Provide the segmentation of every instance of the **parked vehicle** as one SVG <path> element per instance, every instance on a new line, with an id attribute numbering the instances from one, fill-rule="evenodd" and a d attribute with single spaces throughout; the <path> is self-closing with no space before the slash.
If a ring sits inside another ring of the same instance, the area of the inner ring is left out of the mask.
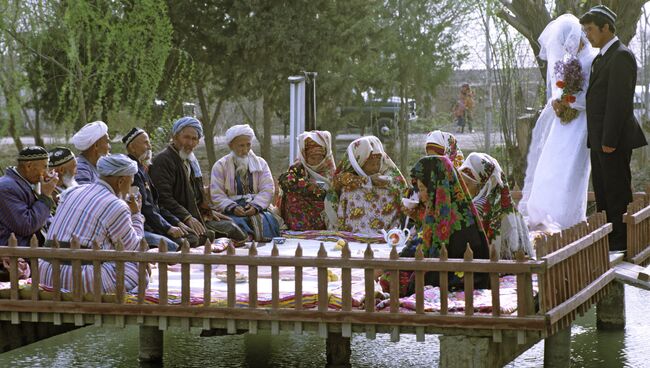
<path id="1" fill-rule="evenodd" d="M 340 113 L 342 118 L 346 119 L 348 127 L 360 129 L 360 134 L 372 134 L 378 137 L 383 141 L 393 140 L 397 138 L 398 130 L 398 125 L 402 103 L 402 98 L 398 96 L 394 96 L 387 98 L 368 98 L 368 94 L 362 94 L 364 98 L 363 104 L 359 106 L 348 106 L 340 109 Z M 417 119 L 416 108 L 416 104 L 414 99 L 406 99 L 405 103 L 408 108 L 406 119 L 410 121 Z"/>

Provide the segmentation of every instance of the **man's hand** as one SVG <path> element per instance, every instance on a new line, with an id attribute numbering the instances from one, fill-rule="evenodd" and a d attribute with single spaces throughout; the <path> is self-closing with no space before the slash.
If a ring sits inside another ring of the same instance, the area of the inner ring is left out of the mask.
<path id="1" fill-rule="evenodd" d="M 603 145 L 602 146 L 602 151 L 605 153 L 611 153 L 615 151 L 616 149 L 616 148 Z"/>
<path id="2" fill-rule="evenodd" d="M 239 217 L 247 217 L 246 212 L 244 208 L 240 206 L 237 206 L 233 211 L 234 214 Z"/>
<path id="3" fill-rule="evenodd" d="M 179 238 L 183 236 L 184 235 L 184 231 L 179 227 L 171 226 L 167 232 L 167 234 L 173 238 Z"/>
<path id="4" fill-rule="evenodd" d="M 204 235 L 206 230 L 204 225 L 197 219 L 193 217 L 190 217 L 186 222 L 186 223 L 197 236 L 201 236 Z"/>
<path id="5" fill-rule="evenodd" d="M 135 193 L 137 194 L 132 194 L 128 195 L 128 199 L 127 203 L 129 206 L 131 213 L 131 214 L 135 214 L 140 213 L 140 212 L 142 205 L 142 199 L 139 193 Z"/>
<path id="6" fill-rule="evenodd" d="M 230 217 L 227 216 L 217 211 L 213 210 L 211 212 L 214 219 L 218 221 L 227 221 L 231 220 Z"/>
<path id="7" fill-rule="evenodd" d="M 18 257 L 17 261 L 18 277 L 18 279 L 25 279 L 30 277 L 31 273 L 30 267 L 28 263 L 23 259 Z M 5 269 L 10 270 L 10 258 L 8 257 L 2 257 L 2 263 Z"/>
<path id="8" fill-rule="evenodd" d="M 57 173 L 53 171 L 46 177 L 45 178 L 41 176 L 40 179 L 41 190 L 41 194 L 46 196 L 52 198 L 52 194 L 58 182 L 58 175 Z"/>
<path id="9" fill-rule="evenodd" d="M 249 217 L 254 215 L 258 213 L 257 208 L 249 204 L 244 208 L 245 212 L 245 216 Z"/>
<path id="10" fill-rule="evenodd" d="M 178 229 L 179 227 L 183 233 L 182 236 L 188 235 L 190 233 L 194 231 L 184 223 L 179 221 L 177 225 Z"/>

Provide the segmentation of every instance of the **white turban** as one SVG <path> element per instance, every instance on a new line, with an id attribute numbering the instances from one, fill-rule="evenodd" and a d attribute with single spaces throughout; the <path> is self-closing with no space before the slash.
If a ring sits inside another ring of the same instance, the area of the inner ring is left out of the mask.
<path id="1" fill-rule="evenodd" d="M 97 171 L 102 176 L 134 176 L 138 171 L 138 167 L 136 162 L 124 154 L 113 154 L 108 156 L 104 156 L 99 159 L 97 163 Z"/>
<path id="2" fill-rule="evenodd" d="M 226 143 L 229 144 L 237 137 L 243 135 L 248 136 L 254 140 L 255 136 L 253 129 L 247 124 L 243 124 L 241 125 L 235 125 L 231 127 L 227 130 L 225 135 L 226 137 Z"/>
<path id="3" fill-rule="evenodd" d="M 108 131 L 107 125 L 101 121 L 94 121 L 96 122 L 89 123 L 83 126 L 78 132 L 74 134 L 71 140 L 76 149 L 82 152 L 89 148 L 100 139 L 106 135 Z"/>

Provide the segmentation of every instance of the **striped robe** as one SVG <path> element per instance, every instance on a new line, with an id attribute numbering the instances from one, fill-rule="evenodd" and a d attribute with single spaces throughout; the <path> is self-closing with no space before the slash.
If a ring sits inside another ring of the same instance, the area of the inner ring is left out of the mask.
<path id="1" fill-rule="evenodd" d="M 47 240 L 56 239 L 63 242 L 70 242 L 74 235 L 78 238 L 82 248 L 92 248 L 93 241 L 97 241 L 103 250 L 115 249 L 115 245 L 119 242 L 123 244 L 125 250 L 134 250 L 139 249 L 139 243 L 144 234 L 143 229 L 144 218 L 140 213 L 132 214 L 127 204 L 116 196 L 110 185 L 100 179 L 95 183 L 72 188 L 63 194 L 53 221 L 48 232 Z M 114 262 L 104 262 L 101 267 L 102 287 L 102 293 L 111 293 L 116 291 L 116 267 Z M 125 262 L 125 291 L 137 291 L 138 283 L 138 267 L 136 263 Z M 52 265 L 46 260 L 41 259 L 39 266 L 41 284 L 52 287 Z M 93 292 L 93 265 L 82 265 L 83 292 Z M 61 284 L 63 289 L 72 290 L 72 267 L 68 265 L 61 265 Z"/>

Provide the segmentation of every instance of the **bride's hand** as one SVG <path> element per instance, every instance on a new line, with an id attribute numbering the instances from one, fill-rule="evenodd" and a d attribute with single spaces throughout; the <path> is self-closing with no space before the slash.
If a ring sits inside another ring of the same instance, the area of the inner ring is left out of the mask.
<path id="1" fill-rule="evenodd" d="M 552 106 L 557 117 L 558 116 L 559 117 L 562 113 L 565 108 L 566 110 L 567 105 L 562 101 L 558 99 L 556 99 L 552 101 Z"/>

